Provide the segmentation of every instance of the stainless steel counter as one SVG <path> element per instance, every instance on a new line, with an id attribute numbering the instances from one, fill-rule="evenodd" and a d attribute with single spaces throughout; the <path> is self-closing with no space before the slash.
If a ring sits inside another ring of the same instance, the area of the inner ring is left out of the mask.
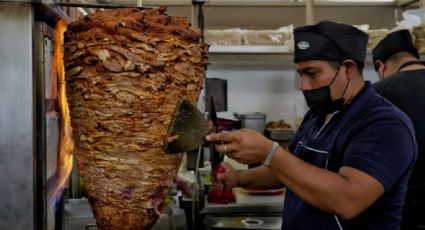
<path id="1" fill-rule="evenodd" d="M 194 204 L 192 199 L 183 195 L 179 199 L 181 208 L 185 209 L 188 226 L 190 230 L 204 229 L 208 230 L 221 229 L 219 230 L 230 229 L 234 230 L 243 229 L 260 229 L 277 230 L 281 228 L 282 220 L 282 213 L 283 205 L 282 203 L 270 204 L 242 204 L 233 203 L 225 204 L 214 204 L 208 203 L 206 197 L 199 202 L 195 202 Z"/>
<path id="2" fill-rule="evenodd" d="M 281 203 L 277 204 L 270 204 L 242 205 L 234 203 L 226 204 L 214 204 L 206 203 L 204 208 L 201 212 L 201 215 L 204 215 L 204 223 L 207 227 L 207 229 L 231 229 L 235 230 L 240 229 L 255 229 L 278 230 L 281 228 L 282 220 L 282 210 L 283 208 Z"/>
<path id="3" fill-rule="evenodd" d="M 206 203 L 204 208 L 201 210 L 201 214 L 208 215 L 215 215 L 220 214 L 224 215 L 231 214 L 242 214 L 259 215 L 257 214 L 266 215 L 281 215 L 283 207 L 282 204 L 268 204 L 260 205 L 262 204 L 254 205 L 242 205 L 234 203 L 226 204 L 214 204 Z"/>
<path id="4" fill-rule="evenodd" d="M 228 217 L 224 217 L 208 216 L 205 220 L 206 223 L 211 222 L 210 227 L 206 229 L 220 230 L 229 229 L 235 230 L 242 229 L 270 230 L 281 230 L 282 218 L 279 216 L 246 216 Z"/>

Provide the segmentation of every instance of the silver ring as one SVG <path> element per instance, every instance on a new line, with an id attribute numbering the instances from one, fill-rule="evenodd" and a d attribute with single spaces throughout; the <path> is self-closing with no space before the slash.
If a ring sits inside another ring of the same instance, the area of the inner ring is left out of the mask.
<path id="1" fill-rule="evenodd" d="M 227 144 L 225 144 L 224 147 L 224 154 L 227 154 Z"/>

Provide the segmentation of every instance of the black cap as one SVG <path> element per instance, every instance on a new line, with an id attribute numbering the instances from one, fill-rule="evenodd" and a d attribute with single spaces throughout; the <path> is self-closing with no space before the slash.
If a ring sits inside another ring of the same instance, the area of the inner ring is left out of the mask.
<path id="1" fill-rule="evenodd" d="M 414 45 L 410 32 L 407 30 L 398 30 L 400 31 L 393 32 L 389 34 L 377 44 L 375 48 L 372 50 L 372 54 L 373 62 L 377 60 L 384 62 L 393 55 L 399 52 L 404 51 L 410 53 L 419 59 L 419 55 L 418 51 Z"/>
<path id="2" fill-rule="evenodd" d="M 301 61 L 314 60 L 324 60 L 335 61 L 347 59 L 351 59 L 355 61 L 363 67 L 365 59 L 368 39 L 368 35 L 362 31 L 352 26 L 344 24 L 327 21 L 323 21 L 318 24 L 300 27 L 294 29 L 294 40 L 295 44 L 294 61 L 296 63 Z"/>

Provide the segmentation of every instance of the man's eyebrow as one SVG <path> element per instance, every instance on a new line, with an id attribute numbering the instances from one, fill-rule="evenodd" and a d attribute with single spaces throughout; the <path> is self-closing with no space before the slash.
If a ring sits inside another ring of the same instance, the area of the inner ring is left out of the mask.
<path id="1" fill-rule="evenodd" d="M 299 73 L 303 73 L 307 72 L 311 70 L 314 70 L 316 68 L 312 67 L 308 67 L 304 68 L 295 70 Z"/>

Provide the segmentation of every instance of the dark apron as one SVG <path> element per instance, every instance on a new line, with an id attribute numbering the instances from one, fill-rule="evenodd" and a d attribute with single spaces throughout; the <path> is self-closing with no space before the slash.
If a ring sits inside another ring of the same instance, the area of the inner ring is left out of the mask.
<path id="1" fill-rule="evenodd" d="M 336 137 L 340 134 L 355 117 L 367 98 L 363 97 L 356 103 L 349 107 L 343 116 L 337 123 L 334 128 L 326 129 L 327 124 L 323 125 L 322 129 L 313 137 L 306 135 L 310 129 L 308 125 L 300 132 L 305 132 L 297 135 L 299 137 L 294 147 L 293 154 L 299 158 L 311 164 L 324 169 L 328 169 L 330 154 L 334 146 Z M 312 229 L 317 230 L 334 230 L 348 229 L 340 218 L 335 215 L 322 211 L 307 204 L 291 191 L 288 188 L 286 195 L 284 207 L 282 229 L 291 230 L 301 229 L 306 230 Z M 332 122 L 333 117 L 329 119 L 328 123 Z M 341 160 L 343 156 L 339 156 Z M 339 168 L 341 164 L 337 167 Z"/>

